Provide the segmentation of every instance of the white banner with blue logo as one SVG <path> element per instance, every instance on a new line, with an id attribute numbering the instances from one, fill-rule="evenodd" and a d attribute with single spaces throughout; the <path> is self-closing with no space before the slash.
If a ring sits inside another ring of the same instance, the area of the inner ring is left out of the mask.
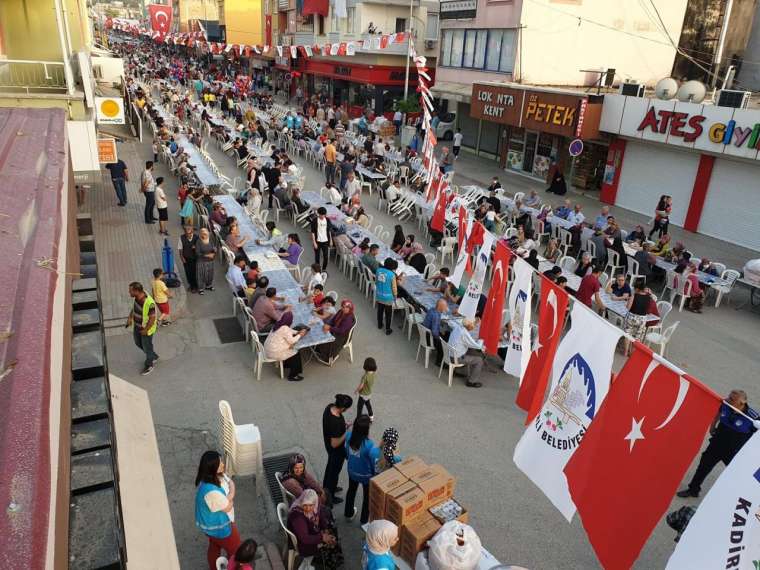
<path id="1" fill-rule="evenodd" d="M 448 279 L 449 282 L 453 283 L 455 287 L 459 287 L 466 268 L 468 255 L 467 250 L 467 243 L 472 231 L 473 221 L 470 217 L 467 221 L 465 233 L 462 243 L 461 248 L 459 249 L 457 262 L 453 274 Z"/>
<path id="2" fill-rule="evenodd" d="M 666 570 L 709 568 L 734 568 L 738 570 L 758 570 L 760 566 L 760 433 L 755 433 L 728 465 L 708 493 L 691 519 L 667 565 Z"/>
<path id="3" fill-rule="evenodd" d="M 505 372 L 518 378 L 521 383 L 530 358 L 532 284 L 533 280 L 533 268 L 526 262 L 517 256 L 513 266 L 515 277 L 510 293 L 509 305 L 511 324 L 511 332 L 504 367 Z"/>
<path id="4" fill-rule="evenodd" d="M 580 302 L 574 302 L 571 314 L 572 326 L 557 348 L 553 365 L 552 379 L 548 397 L 539 414 L 526 430 L 516 447 L 513 458 L 516 464 L 545 494 L 567 519 L 571 521 L 576 509 L 569 492 L 564 467 L 580 444 L 583 436 L 608 392 L 615 350 L 622 331 L 598 316 Z"/>
<path id="5" fill-rule="evenodd" d="M 460 314 L 469 319 L 474 319 L 482 291 L 483 284 L 486 272 L 491 255 L 492 247 L 495 239 L 493 233 L 485 232 L 483 243 L 478 253 L 474 271 L 468 283 L 465 293 L 458 310 Z"/>

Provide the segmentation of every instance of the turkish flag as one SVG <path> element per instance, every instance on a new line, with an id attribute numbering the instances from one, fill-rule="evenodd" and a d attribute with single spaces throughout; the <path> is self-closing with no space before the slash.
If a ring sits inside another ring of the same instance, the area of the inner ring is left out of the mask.
<path id="1" fill-rule="evenodd" d="M 689 375 L 681 375 L 652 354 L 650 349 L 636 341 L 634 351 L 612 385 L 595 418 L 584 435 L 580 446 L 564 468 L 570 493 L 601 565 L 607 570 L 631 568 L 652 531 L 665 513 L 683 476 L 701 447 L 706 431 L 713 420 L 722 400 L 718 395 Z"/>
<path id="2" fill-rule="evenodd" d="M 395 42 L 398 43 L 402 43 L 406 41 L 406 32 L 396 33 Z"/>
<path id="3" fill-rule="evenodd" d="M 483 244 L 483 241 L 485 230 L 484 226 L 478 222 L 473 225 L 472 230 L 466 245 L 467 253 L 470 254 L 473 252 L 475 247 Z"/>
<path id="4" fill-rule="evenodd" d="M 304 16 L 308 15 L 315 14 L 323 16 L 327 16 L 329 12 L 329 0 L 303 0 L 303 7 L 301 13 Z"/>
<path id="5" fill-rule="evenodd" d="M 444 231 L 447 200 L 446 192 L 442 185 L 441 185 L 430 224 L 432 229 L 440 232 Z"/>
<path id="6" fill-rule="evenodd" d="M 389 36 L 387 35 L 382 35 L 381 38 L 380 44 L 380 48 L 383 49 L 387 48 L 387 47 L 389 43 Z"/>
<path id="7" fill-rule="evenodd" d="M 484 340 L 485 351 L 494 356 L 497 352 L 501 329 L 502 313 L 505 300 L 511 252 L 503 243 L 497 241 L 493 262 L 492 280 L 479 330 L 479 337 Z"/>
<path id="8" fill-rule="evenodd" d="M 172 9 L 170 6 L 152 4 L 148 6 L 152 31 L 158 32 L 162 36 L 166 35 L 170 31 L 172 19 Z"/>
<path id="9" fill-rule="evenodd" d="M 555 354 L 561 335 L 569 300 L 567 293 L 542 275 L 541 280 L 541 294 L 539 314 L 538 339 L 537 345 L 532 349 L 530 358 L 516 398 L 517 405 L 528 413 L 526 418 L 525 425 L 529 424 L 541 410 L 548 380 L 551 374 Z"/>
<path id="10" fill-rule="evenodd" d="M 458 246 L 461 251 L 462 243 L 465 237 L 468 218 L 467 209 L 461 204 L 459 208 L 458 221 Z"/>

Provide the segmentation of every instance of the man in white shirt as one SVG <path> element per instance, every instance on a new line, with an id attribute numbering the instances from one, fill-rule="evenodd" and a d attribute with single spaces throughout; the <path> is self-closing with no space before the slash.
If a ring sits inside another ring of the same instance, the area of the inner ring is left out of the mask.
<path id="1" fill-rule="evenodd" d="M 574 211 L 568 215 L 567 220 L 575 226 L 580 226 L 584 222 L 585 218 L 584 214 L 581 212 L 582 208 L 580 204 L 576 204 L 574 207 Z"/>
<path id="2" fill-rule="evenodd" d="M 345 187 L 346 196 L 350 198 L 355 194 L 361 192 L 361 183 L 355 176 L 354 172 L 349 172 L 347 176 Z"/>
<path id="3" fill-rule="evenodd" d="M 573 211 L 568 215 L 567 220 L 573 224 L 569 231 L 571 232 L 571 243 L 574 251 L 579 252 L 581 245 L 582 225 L 585 219 L 585 217 L 581 210 L 580 204 L 576 204 Z"/>
<path id="4" fill-rule="evenodd" d="M 247 286 L 243 270 L 246 265 L 246 258 L 242 255 L 235 258 L 234 263 L 229 268 L 226 274 L 226 279 L 233 293 L 240 297 L 245 298 L 245 290 Z"/>
<path id="5" fill-rule="evenodd" d="M 466 365 L 467 373 L 466 386 L 476 388 L 481 387 L 482 383 L 476 380 L 480 377 L 485 361 L 482 351 L 483 349 L 483 340 L 474 341 L 469 331 L 474 330 L 474 323 L 466 320 L 461 325 L 450 321 L 451 330 L 448 342 L 450 346 L 452 357 L 456 356 L 459 363 Z"/>
<path id="6" fill-rule="evenodd" d="M 153 165 L 153 161 L 146 161 L 145 169 L 142 173 L 141 178 L 141 185 L 140 190 L 145 196 L 146 200 L 144 212 L 144 220 L 146 224 L 153 224 L 156 220 L 153 215 L 153 211 L 155 206 L 155 182 L 152 175 Z"/>
<path id="7" fill-rule="evenodd" d="M 462 143 L 463 139 L 463 136 L 459 127 L 456 132 L 453 136 L 453 143 L 452 148 L 453 154 L 456 160 L 458 158 Z"/>
<path id="8" fill-rule="evenodd" d="M 385 145 L 382 141 L 382 138 L 378 138 L 378 139 L 374 144 L 373 149 L 373 153 L 378 156 L 382 156 L 381 157 L 385 155 Z"/>
<path id="9" fill-rule="evenodd" d="M 396 133 L 399 134 L 400 132 L 401 124 L 402 126 L 403 115 L 400 110 L 396 110 L 393 116 L 393 122 L 396 127 Z"/>
<path id="10" fill-rule="evenodd" d="M 523 198 L 523 205 L 533 208 L 538 208 L 541 203 L 541 199 L 537 194 L 536 190 L 531 190 L 528 196 Z"/>
<path id="11" fill-rule="evenodd" d="M 311 221 L 311 232 L 312 242 L 315 254 L 315 263 L 320 264 L 320 256 L 322 259 L 322 271 L 327 270 L 329 246 L 332 240 L 332 226 L 326 215 L 326 208 L 320 206 L 317 211 L 317 218 Z"/>
<path id="12" fill-rule="evenodd" d="M 398 180 L 394 180 L 388 187 L 385 191 L 386 198 L 390 204 L 392 203 L 400 197 L 401 191 Z"/>

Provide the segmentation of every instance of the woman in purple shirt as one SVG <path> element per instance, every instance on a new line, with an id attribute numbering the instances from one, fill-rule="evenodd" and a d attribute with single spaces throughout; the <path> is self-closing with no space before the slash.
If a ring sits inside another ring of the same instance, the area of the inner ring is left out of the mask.
<path id="1" fill-rule="evenodd" d="M 325 364 L 329 364 L 340 352 L 348 340 L 349 332 L 356 323 L 356 319 L 354 313 L 354 305 L 350 300 L 344 299 L 340 305 L 340 310 L 332 317 L 324 323 L 323 330 L 330 333 L 334 336 L 334 340 L 329 343 L 322 344 L 318 346 L 318 359 Z"/>
<path id="2" fill-rule="evenodd" d="M 292 265 L 297 265 L 303 248 L 300 243 L 300 237 L 295 233 L 288 234 L 288 247 L 279 251 L 278 255 L 287 262 Z"/>

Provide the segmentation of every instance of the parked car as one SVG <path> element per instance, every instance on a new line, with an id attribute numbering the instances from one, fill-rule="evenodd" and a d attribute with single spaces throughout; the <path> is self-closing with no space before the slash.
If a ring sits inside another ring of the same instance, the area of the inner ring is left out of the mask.
<path id="1" fill-rule="evenodd" d="M 447 140 L 452 140 L 455 131 L 456 113 L 447 112 L 440 116 L 440 121 L 435 130 L 435 134 L 438 139 Z"/>

